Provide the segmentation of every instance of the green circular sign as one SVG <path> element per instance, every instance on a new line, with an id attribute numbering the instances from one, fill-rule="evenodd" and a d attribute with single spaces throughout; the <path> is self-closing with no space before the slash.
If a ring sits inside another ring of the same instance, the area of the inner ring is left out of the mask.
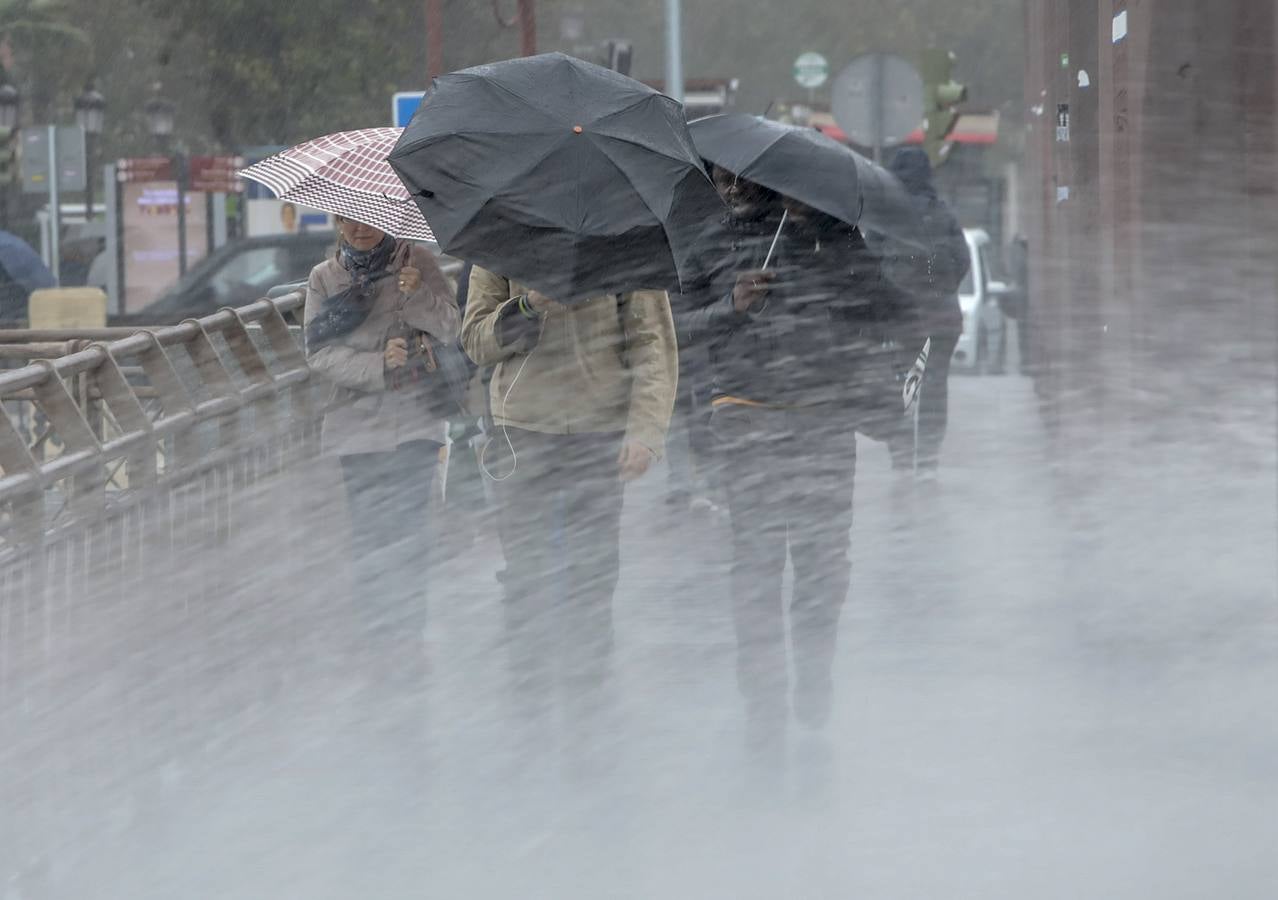
<path id="1" fill-rule="evenodd" d="M 811 89 L 818 88 L 827 81 L 829 74 L 829 63 L 823 55 L 813 52 L 806 52 L 796 59 L 794 65 L 794 78 L 800 86 Z"/>

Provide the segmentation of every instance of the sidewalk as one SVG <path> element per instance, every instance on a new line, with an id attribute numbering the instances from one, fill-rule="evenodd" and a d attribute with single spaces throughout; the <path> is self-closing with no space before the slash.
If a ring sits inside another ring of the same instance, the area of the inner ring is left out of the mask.
<path id="1" fill-rule="evenodd" d="M 345 582 L 331 572 L 343 546 L 330 509 L 298 516 L 298 539 L 313 567 L 290 591 L 242 578 L 240 590 L 133 669 L 140 673 L 181 660 L 181 671 L 135 694 L 128 715 L 78 719 L 45 732 L 47 759 L 6 767 L 36 811 L 3 832 L 21 839 L 24 860 L 45 857 L 60 896 L 151 898 L 225 896 L 546 898 L 837 897 L 1075 900 L 1078 896 L 1193 899 L 1226 891 L 1232 899 L 1267 900 L 1274 877 L 1273 760 L 1273 606 L 1250 549 L 1217 558 L 1229 567 L 1223 592 L 1192 595 L 1222 574 L 1193 552 L 1199 534 L 1165 515 L 1181 496 L 1212 530 L 1238 516 L 1235 492 L 1180 485 L 1152 504 L 1151 473 L 1107 472 L 1104 491 L 1086 491 L 1058 474 L 1025 379 L 954 377 L 952 423 L 939 486 L 919 490 L 893 476 L 883 447 L 862 443 L 854 534 L 855 578 L 841 624 L 834 718 L 823 735 L 791 732 L 787 766 L 766 772 L 747 764 L 733 667 L 735 650 L 726 585 L 727 543 L 721 522 L 670 515 L 659 470 L 627 494 L 623 574 L 616 601 L 616 703 L 605 723 L 588 732 L 559 720 L 557 756 L 529 754 L 504 674 L 497 542 L 490 536 L 436 568 L 422 671 L 352 650 Z M 611 768 L 582 770 L 577 750 L 606 749 Z M 59 742 L 72 739 L 94 754 L 70 770 Z M 148 728 L 126 742 L 121 725 L 140 718 Z"/>

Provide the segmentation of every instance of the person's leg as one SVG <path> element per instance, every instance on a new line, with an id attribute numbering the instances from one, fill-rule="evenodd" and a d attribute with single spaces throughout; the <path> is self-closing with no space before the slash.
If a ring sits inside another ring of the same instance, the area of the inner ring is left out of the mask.
<path id="1" fill-rule="evenodd" d="M 793 417 L 795 433 L 803 436 L 795 440 L 790 477 L 792 488 L 786 498 L 791 557 L 794 570 L 794 585 L 791 606 L 791 645 L 796 677 L 794 706 L 797 718 L 806 725 L 820 728 L 828 717 L 831 704 L 831 676 L 840 614 L 850 586 L 851 561 L 849 556 L 853 510 L 853 490 L 856 462 L 856 441 L 851 427 L 811 415 Z"/>
<path id="2" fill-rule="evenodd" d="M 384 515 L 386 548 L 390 570 L 395 576 L 396 584 L 392 593 L 411 602 L 416 610 L 404 610 L 419 627 L 424 626 L 425 606 L 430 565 L 430 529 L 428 520 L 435 472 L 438 465 L 441 446 L 438 442 L 422 440 L 406 443 L 388 455 L 386 480 L 389 488 Z"/>
<path id="3" fill-rule="evenodd" d="M 590 637 L 589 641 L 580 642 L 597 648 L 579 651 L 592 660 L 606 659 L 611 646 L 611 604 L 620 573 L 619 533 L 623 498 L 623 485 L 619 477 L 618 459 L 623 436 L 606 434 L 582 434 L 566 438 L 567 457 L 555 472 L 564 500 L 563 559 L 566 569 L 564 606 L 580 612 L 579 622 L 587 623 L 584 635 Z"/>
<path id="4" fill-rule="evenodd" d="M 422 639 L 427 612 L 429 498 L 439 445 L 433 442 L 419 442 L 385 452 L 341 457 L 351 518 L 354 589 L 352 593 L 354 618 L 360 625 L 354 648 L 359 652 L 356 667 L 378 680 L 403 685 L 419 683 L 425 662 Z"/>
<path id="5" fill-rule="evenodd" d="M 710 386 L 703 377 L 694 376 L 689 385 L 691 407 L 688 418 L 692 461 L 694 476 L 694 493 L 711 508 L 725 503 L 723 486 L 715 454 L 716 442 L 710 427 Z"/>
<path id="6" fill-rule="evenodd" d="M 547 476 L 559 452 L 554 436 L 514 428 L 498 429 L 492 439 L 504 445 L 507 434 L 515 453 L 492 470 L 500 476 L 507 471 L 510 476 L 496 485 L 498 531 L 505 563 L 502 584 L 504 595 L 505 635 L 513 704 L 521 716 L 542 726 L 551 709 L 553 629 L 550 620 L 553 607 L 554 535 L 559 488 Z"/>
<path id="7" fill-rule="evenodd" d="M 731 588 L 736 635 L 738 684 L 745 702 L 753 742 L 767 743 L 783 736 L 788 713 L 788 670 L 786 661 L 784 615 L 781 592 L 787 548 L 786 524 L 779 497 L 789 473 L 780 459 L 785 443 L 784 434 L 774 430 L 783 423 L 783 414 L 741 407 L 721 407 L 715 411 L 712 424 L 718 443 L 717 452 L 722 463 L 732 536 Z"/>
<path id="8" fill-rule="evenodd" d="M 1021 301 L 1018 318 L 1016 322 L 1017 339 L 1019 358 L 1018 363 L 1020 375 L 1033 375 L 1033 365 L 1031 341 L 1031 328 L 1028 309 L 1028 296 Z"/>
<path id="9" fill-rule="evenodd" d="M 948 379 L 952 357 L 957 343 L 957 335 L 943 335 L 935 338 L 925 375 L 919 402 L 918 443 L 918 466 L 921 471 L 935 472 L 939 464 L 940 451 L 946 433 L 948 420 Z"/>
<path id="10" fill-rule="evenodd" d="M 422 467 L 429 465 L 430 469 L 419 473 L 413 463 L 428 455 L 398 450 L 379 453 L 355 454 L 341 457 L 350 520 L 354 586 L 353 595 L 370 615 L 369 626 L 389 623 L 381 621 L 391 611 L 393 598 L 405 593 L 404 586 L 412 583 L 414 572 L 403 570 L 412 554 L 404 548 L 417 546 L 424 535 L 426 509 L 417 503 L 429 497 L 429 486 L 434 464 L 433 458 L 421 462 Z"/>
<path id="11" fill-rule="evenodd" d="M 615 702 L 612 674 L 613 626 L 612 603 L 620 572 L 620 521 L 623 502 L 623 485 L 619 478 L 618 460 L 622 435 L 584 434 L 565 438 L 566 458 L 556 474 L 564 500 L 561 554 L 565 571 L 559 581 L 562 590 L 556 601 L 555 624 L 558 677 L 566 722 L 565 744 L 573 768 L 593 769 L 611 766 L 617 752 L 614 728 L 608 727 Z"/>
<path id="12" fill-rule="evenodd" d="M 694 488 L 694 478 L 691 441 L 691 385 L 681 378 L 677 391 L 675 404 L 666 440 L 667 484 L 666 501 L 678 509 L 685 509 L 692 496 Z"/>

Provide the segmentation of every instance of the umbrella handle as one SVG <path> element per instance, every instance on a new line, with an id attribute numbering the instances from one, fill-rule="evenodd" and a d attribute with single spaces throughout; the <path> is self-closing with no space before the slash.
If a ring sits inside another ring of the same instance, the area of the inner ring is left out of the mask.
<path id="1" fill-rule="evenodd" d="M 401 241 L 392 262 L 399 269 L 404 268 L 409 262 L 411 253 L 409 245 L 407 241 Z"/>
<path id="2" fill-rule="evenodd" d="M 788 210 L 783 210 L 783 214 L 760 271 L 766 271 L 769 266 L 783 228 L 788 217 Z"/>

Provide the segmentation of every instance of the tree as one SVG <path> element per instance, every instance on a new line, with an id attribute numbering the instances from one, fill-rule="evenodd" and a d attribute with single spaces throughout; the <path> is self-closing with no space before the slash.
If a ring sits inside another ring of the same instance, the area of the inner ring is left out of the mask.
<path id="1" fill-rule="evenodd" d="M 56 110 L 52 109 L 67 83 L 82 83 L 88 66 L 86 50 L 91 50 L 92 42 L 86 30 L 71 24 L 74 18 L 65 0 L 0 0 L 0 65 L 21 90 L 36 120 L 49 120 Z"/>
<path id="2" fill-rule="evenodd" d="M 347 0 L 318 0 L 265 4 L 257 0 L 134 0 L 164 24 L 157 69 L 165 91 L 189 98 L 188 132 L 207 131 L 213 141 L 227 150 L 252 144 L 292 143 L 330 131 L 387 124 L 392 92 L 426 87 L 424 4 L 393 0 L 366 0 L 354 6 Z M 480 11 L 468 0 L 452 0 L 444 6 L 447 29 L 446 64 L 450 69 L 488 60 L 518 39 L 506 36 L 485 3 Z"/>

